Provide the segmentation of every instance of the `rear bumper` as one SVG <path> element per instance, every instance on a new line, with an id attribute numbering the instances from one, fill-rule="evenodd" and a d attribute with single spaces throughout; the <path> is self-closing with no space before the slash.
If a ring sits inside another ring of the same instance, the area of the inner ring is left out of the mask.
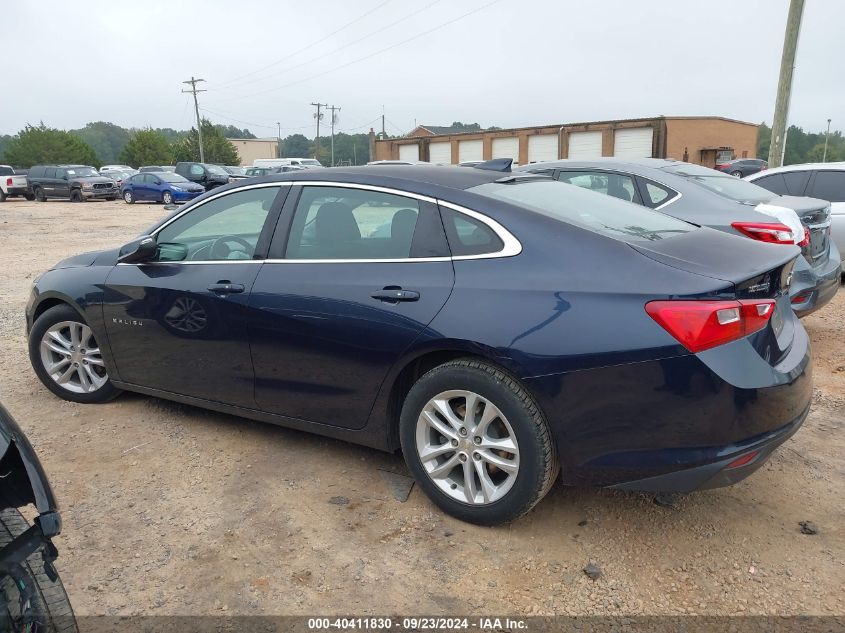
<path id="1" fill-rule="evenodd" d="M 793 281 L 789 291 L 793 309 L 799 317 L 804 317 L 823 307 L 834 297 L 840 286 L 842 273 L 842 263 L 837 251 L 835 257 L 831 257 L 826 265 L 819 270 L 795 267 Z"/>
<path id="2" fill-rule="evenodd" d="M 803 423 L 809 411 L 809 406 L 798 418 L 780 429 L 749 439 L 744 442 L 709 450 L 716 461 L 665 474 L 610 486 L 617 489 L 654 492 L 683 493 L 699 490 L 730 486 L 748 477 L 765 463 L 777 447 L 791 437 Z M 691 461 L 700 460 L 700 451 L 691 451 L 687 459 Z M 743 458 L 751 460 L 735 468 L 730 465 Z M 685 461 L 676 451 L 675 457 Z"/>
<path id="3" fill-rule="evenodd" d="M 9 187 L 6 195 L 10 196 L 19 195 L 24 195 L 30 192 L 28 188 L 24 186 L 19 187 Z"/>

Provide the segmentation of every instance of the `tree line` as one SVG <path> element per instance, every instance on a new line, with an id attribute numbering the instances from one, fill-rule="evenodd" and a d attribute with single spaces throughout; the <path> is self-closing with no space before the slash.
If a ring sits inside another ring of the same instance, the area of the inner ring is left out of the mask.
<path id="1" fill-rule="evenodd" d="M 783 165 L 823 162 L 826 131 L 822 131 L 814 133 L 806 132 L 800 126 L 789 126 L 787 133 Z M 829 133 L 826 161 L 833 162 L 845 160 L 845 138 L 840 130 L 834 130 Z M 768 160 L 771 138 L 771 128 L 764 122 L 758 127 L 757 152 L 758 158 Z"/>
<path id="2" fill-rule="evenodd" d="M 136 167 L 143 165 L 169 165 L 179 161 L 199 161 L 199 141 L 196 128 L 177 130 L 170 128 L 127 129 L 113 123 L 100 121 L 90 123 L 81 129 L 61 130 L 49 127 L 44 124 L 28 125 L 16 135 L 0 135 L 0 163 L 26 168 L 43 163 L 63 163 L 86 164 L 98 167 L 104 164 L 126 164 Z M 253 139 L 257 137 L 249 130 L 229 125 L 217 125 L 204 118 L 201 122 L 205 160 L 210 163 L 236 165 L 241 162 L 236 149 L 226 138 Z M 294 134 L 279 140 L 279 157 L 316 157 L 326 165 L 331 164 L 331 139 L 325 136 L 320 138 L 319 146 L 302 134 Z M 337 133 L 334 140 L 335 164 L 363 164 L 369 160 L 369 138 L 367 134 L 350 134 Z"/>

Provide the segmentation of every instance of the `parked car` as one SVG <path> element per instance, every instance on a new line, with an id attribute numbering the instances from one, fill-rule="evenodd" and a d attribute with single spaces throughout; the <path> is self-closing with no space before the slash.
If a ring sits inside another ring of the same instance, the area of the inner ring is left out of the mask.
<path id="1" fill-rule="evenodd" d="M 283 166 L 269 167 L 250 167 L 245 169 L 245 173 L 247 177 L 264 176 L 270 174 L 291 172 L 294 171 L 300 171 L 306 168 L 303 167 L 291 165 L 281 165 Z"/>
<path id="2" fill-rule="evenodd" d="M 424 165 L 431 165 L 433 164 L 425 161 L 396 160 L 387 159 L 385 160 L 379 160 L 367 162 L 366 165 L 370 166 L 375 165 L 417 165 L 415 166 Z"/>
<path id="3" fill-rule="evenodd" d="M 175 166 L 143 166 L 138 169 L 139 173 L 154 172 L 175 172 Z"/>
<path id="4" fill-rule="evenodd" d="M 736 159 L 718 164 L 716 164 L 715 169 L 738 177 L 744 177 L 768 169 L 768 164 L 765 160 L 745 158 L 743 159 Z"/>
<path id="5" fill-rule="evenodd" d="M 235 182 L 242 179 L 247 178 L 246 170 L 244 167 L 236 166 L 221 166 L 229 175 L 228 182 L 230 183 Z"/>
<path id="6" fill-rule="evenodd" d="M 93 199 L 115 200 L 119 193 L 115 181 L 110 178 L 99 175 L 94 167 L 81 165 L 38 165 L 31 168 L 27 176 L 29 186 L 36 199 L 40 201 L 45 201 L 49 198 L 68 199 L 73 202 L 81 202 Z"/>
<path id="7" fill-rule="evenodd" d="M 59 553 L 51 539 L 61 532 L 62 525 L 57 502 L 43 468 L 25 434 L 5 408 L 0 405 L 0 462 L 3 466 L 0 481 L 0 615 L 4 631 L 52 632 L 73 633 L 78 631 L 73 611 L 62 583 L 53 564 Z M 36 516 L 31 523 L 22 515 L 19 508 L 34 504 Z"/>
<path id="8" fill-rule="evenodd" d="M 317 159 L 301 158 L 278 158 L 276 159 L 255 159 L 253 162 L 253 167 L 271 167 L 296 166 L 306 168 L 323 168 L 323 165 Z"/>
<path id="9" fill-rule="evenodd" d="M 140 201 L 159 202 L 164 204 L 183 203 L 189 201 L 205 192 L 205 187 L 191 182 L 177 174 L 164 172 L 148 172 L 133 175 L 124 182 L 121 188 L 121 196 L 128 205 Z"/>
<path id="10" fill-rule="evenodd" d="M 523 515 L 548 492 L 560 472 L 563 483 L 679 492 L 734 483 L 757 469 L 804 421 L 812 395 L 809 338 L 790 306 L 788 288 L 799 247 L 769 244 L 690 224 L 652 210 L 534 175 L 448 167 L 380 166 L 303 171 L 247 180 L 218 189 L 176 211 L 125 246 L 68 258 L 35 280 L 26 308 L 30 360 L 44 386 L 63 399 L 84 403 L 104 402 L 126 389 L 403 453 L 418 484 L 441 509 L 467 521 L 493 525 Z M 377 233 L 389 221 L 389 237 Z"/>
<path id="11" fill-rule="evenodd" d="M 119 189 L 122 185 L 123 181 L 133 175 L 140 173 L 136 170 L 131 168 L 127 170 L 112 170 L 108 171 L 105 175 L 115 181 Z"/>
<path id="12" fill-rule="evenodd" d="M 99 173 L 102 175 L 109 175 L 110 172 L 118 171 L 120 172 L 129 171 L 133 171 L 132 167 L 128 165 L 105 165 L 100 168 Z"/>
<path id="13" fill-rule="evenodd" d="M 4 202 L 9 197 L 23 196 L 28 200 L 33 200 L 34 196 L 28 186 L 26 175 L 17 174 L 15 170 L 10 166 L 6 165 L 0 165 L 0 202 Z"/>
<path id="14" fill-rule="evenodd" d="M 831 207 L 831 234 L 841 257 L 845 257 L 845 162 L 830 163 L 800 164 L 780 167 L 747 177 L 747 180 L 778 195 L 801 196 L 810 196 L 830 201 Z"/>
<path id="15" fill-rule="evenodd" d="M 787 245 L 796 243 L 801 246 L 803 256 L 796 261 L 794 276 L 790 289 L 793 307 L 800 316 L 805 316 L 827 304 L 838 290 L 842 265 L 839 251 L 829 238 L 830 204 L 820 199 L 777 195 L 717 171 L 683 162 L 661 159 L 607 159 L 567 160 L 531 164 L 516 170 L 547 174 L 562 181 L 649 207 L 682 220 L 763 241 Z M 797 226 L 795 215 L 802 224 Z"/>
<path id="16" fill-rule="evenodd" d="M 207 191 L 229 183 L 229 174 L 221 167 L 217 165 L 189 162 L 180 162 L 176 164 L 175 173 L 197 184 L 204 186 Z"/>

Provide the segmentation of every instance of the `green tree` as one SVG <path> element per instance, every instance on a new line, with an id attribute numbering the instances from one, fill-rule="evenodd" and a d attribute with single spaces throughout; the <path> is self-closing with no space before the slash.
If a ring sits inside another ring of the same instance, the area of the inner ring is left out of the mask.
<path id="1" fill-rule="evenodd" d="M 76 135 L 87 144 L 92 147 L 103 164 L 116 163 L 119 159 L 120 153 L 130 139 L 130 130 L 109 122 L 99 121 L 89 123 L 83 128 L 75 130 L 70 130 L 70 133 Z"/>
<path id="2" fill-rule="evenodd" d="M 822 162 L 824 157 L 827 162 L 843 161 L 843 155 L 840 148 L 829 143 L 828 145 L 826 157 L 824 151 L 824 142 L 822 141 L 814 146 L 807 154 L 805 162 Z"/>
<path id="3" fill-rule="evenodd" d="M 288 158 L 289 157 L 310 157 L 312 154 L 312 142 L 302 134 L 292 134 L 281 141 L 280 157 Z"/>
<path id="4" fill-rule="evenodd" d="M 11 142 L 13 137 L 10 135 L 0 135 L 0 162 L 5 161 L 4 155 L 7 148 Z"/>
<path id="5" fill-rule="evenodd" d="M 173 161 L 173 153 L 170 144 L 165 136 L 161 133 L 151 129 L 135 131 L 119 155 L 119 160 L 136 168 L 145 165 L 170 165 Z"/>
<path id="6" fill-rule="evenodd" d="M 218 128 L 223 136 L 227 138 L 250 139 L 258 138 L 246 128 L 242 129 L 232 125 L 224 125 L 218 124 L 216 127 Z"/>
<path id="7" fill-rule="evenodd" d="M 23 130 L 13 137 L 5 152 L 5 160 L 14 166 L 22 168 L 28 168 L 35 164 L 46 163 L 68 163 L 92 165 L 97 167 L 102 164 L 92 148 L 76 136 L 65 131 L 49 128 L 41 123 L 37 126 L 27 125 Z"/>
<path id="8" fill-rule="evenodd" d="M 771 129 L 765 122 L 761 122 L 758 128 L 757 145 L 757 157 L 768 161 L 768 157 L 771 140 Z"/>
<path id="9" fill-rule="evenodd" d="M 206 162 L 227 165 L 237 165 L 241 163 L 236 147 L 222 135 L 219 128 L 206 119 L 201 119 L 204 155 Z M 199 140 L 197 130 L 192 128 L 188 136 L 175 142 L 172 146 L 174 158 L 178 161 L 200 161 Z"/>

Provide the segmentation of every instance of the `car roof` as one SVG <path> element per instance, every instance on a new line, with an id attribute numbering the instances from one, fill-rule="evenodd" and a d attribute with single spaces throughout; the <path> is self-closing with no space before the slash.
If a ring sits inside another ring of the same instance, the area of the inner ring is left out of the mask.
<path id="1" fill-rule="evenodd" d="M 511 174 L 503 172 L 470 168 L 460 169 L 450 166 L 386 165 L 373 166 L 340 167 L 273 174 L 262 177 L 265 182 L 293 180 L 301 181 L 358 182 L 374 185 L 399 186 L 415 183 L 437 186 L 460 190 L 495 181 Z"/>
<path id="2" fill-rule="evenodd" d="M 813 163 L 795 164 L 778 167 L 771 167 L 764 172 L 759 172 L 760 176 L 775 173 L 793 171 L 818 170 L 845 170 L 845 161 L 841 161 L 839 162 Z M 758 176 L 758 174 L 753 174 L 754 176 Z"/>
<path id="3" fill-rule="evenodd" d="M 627 169 L 642 168 L 663 169 L 667 167 L 684 165 L 684 162 L 673 159 L 649 158 L 631 158 L 625 159 L 613 157 L 602 157 L 587 159 L 564 159 L 531 163 L 517 167 L 514 171 L 531 171 L 544 168 L 568 168 L 576 166 L 582 166 L 601 167 L 607 169 Z"/>

